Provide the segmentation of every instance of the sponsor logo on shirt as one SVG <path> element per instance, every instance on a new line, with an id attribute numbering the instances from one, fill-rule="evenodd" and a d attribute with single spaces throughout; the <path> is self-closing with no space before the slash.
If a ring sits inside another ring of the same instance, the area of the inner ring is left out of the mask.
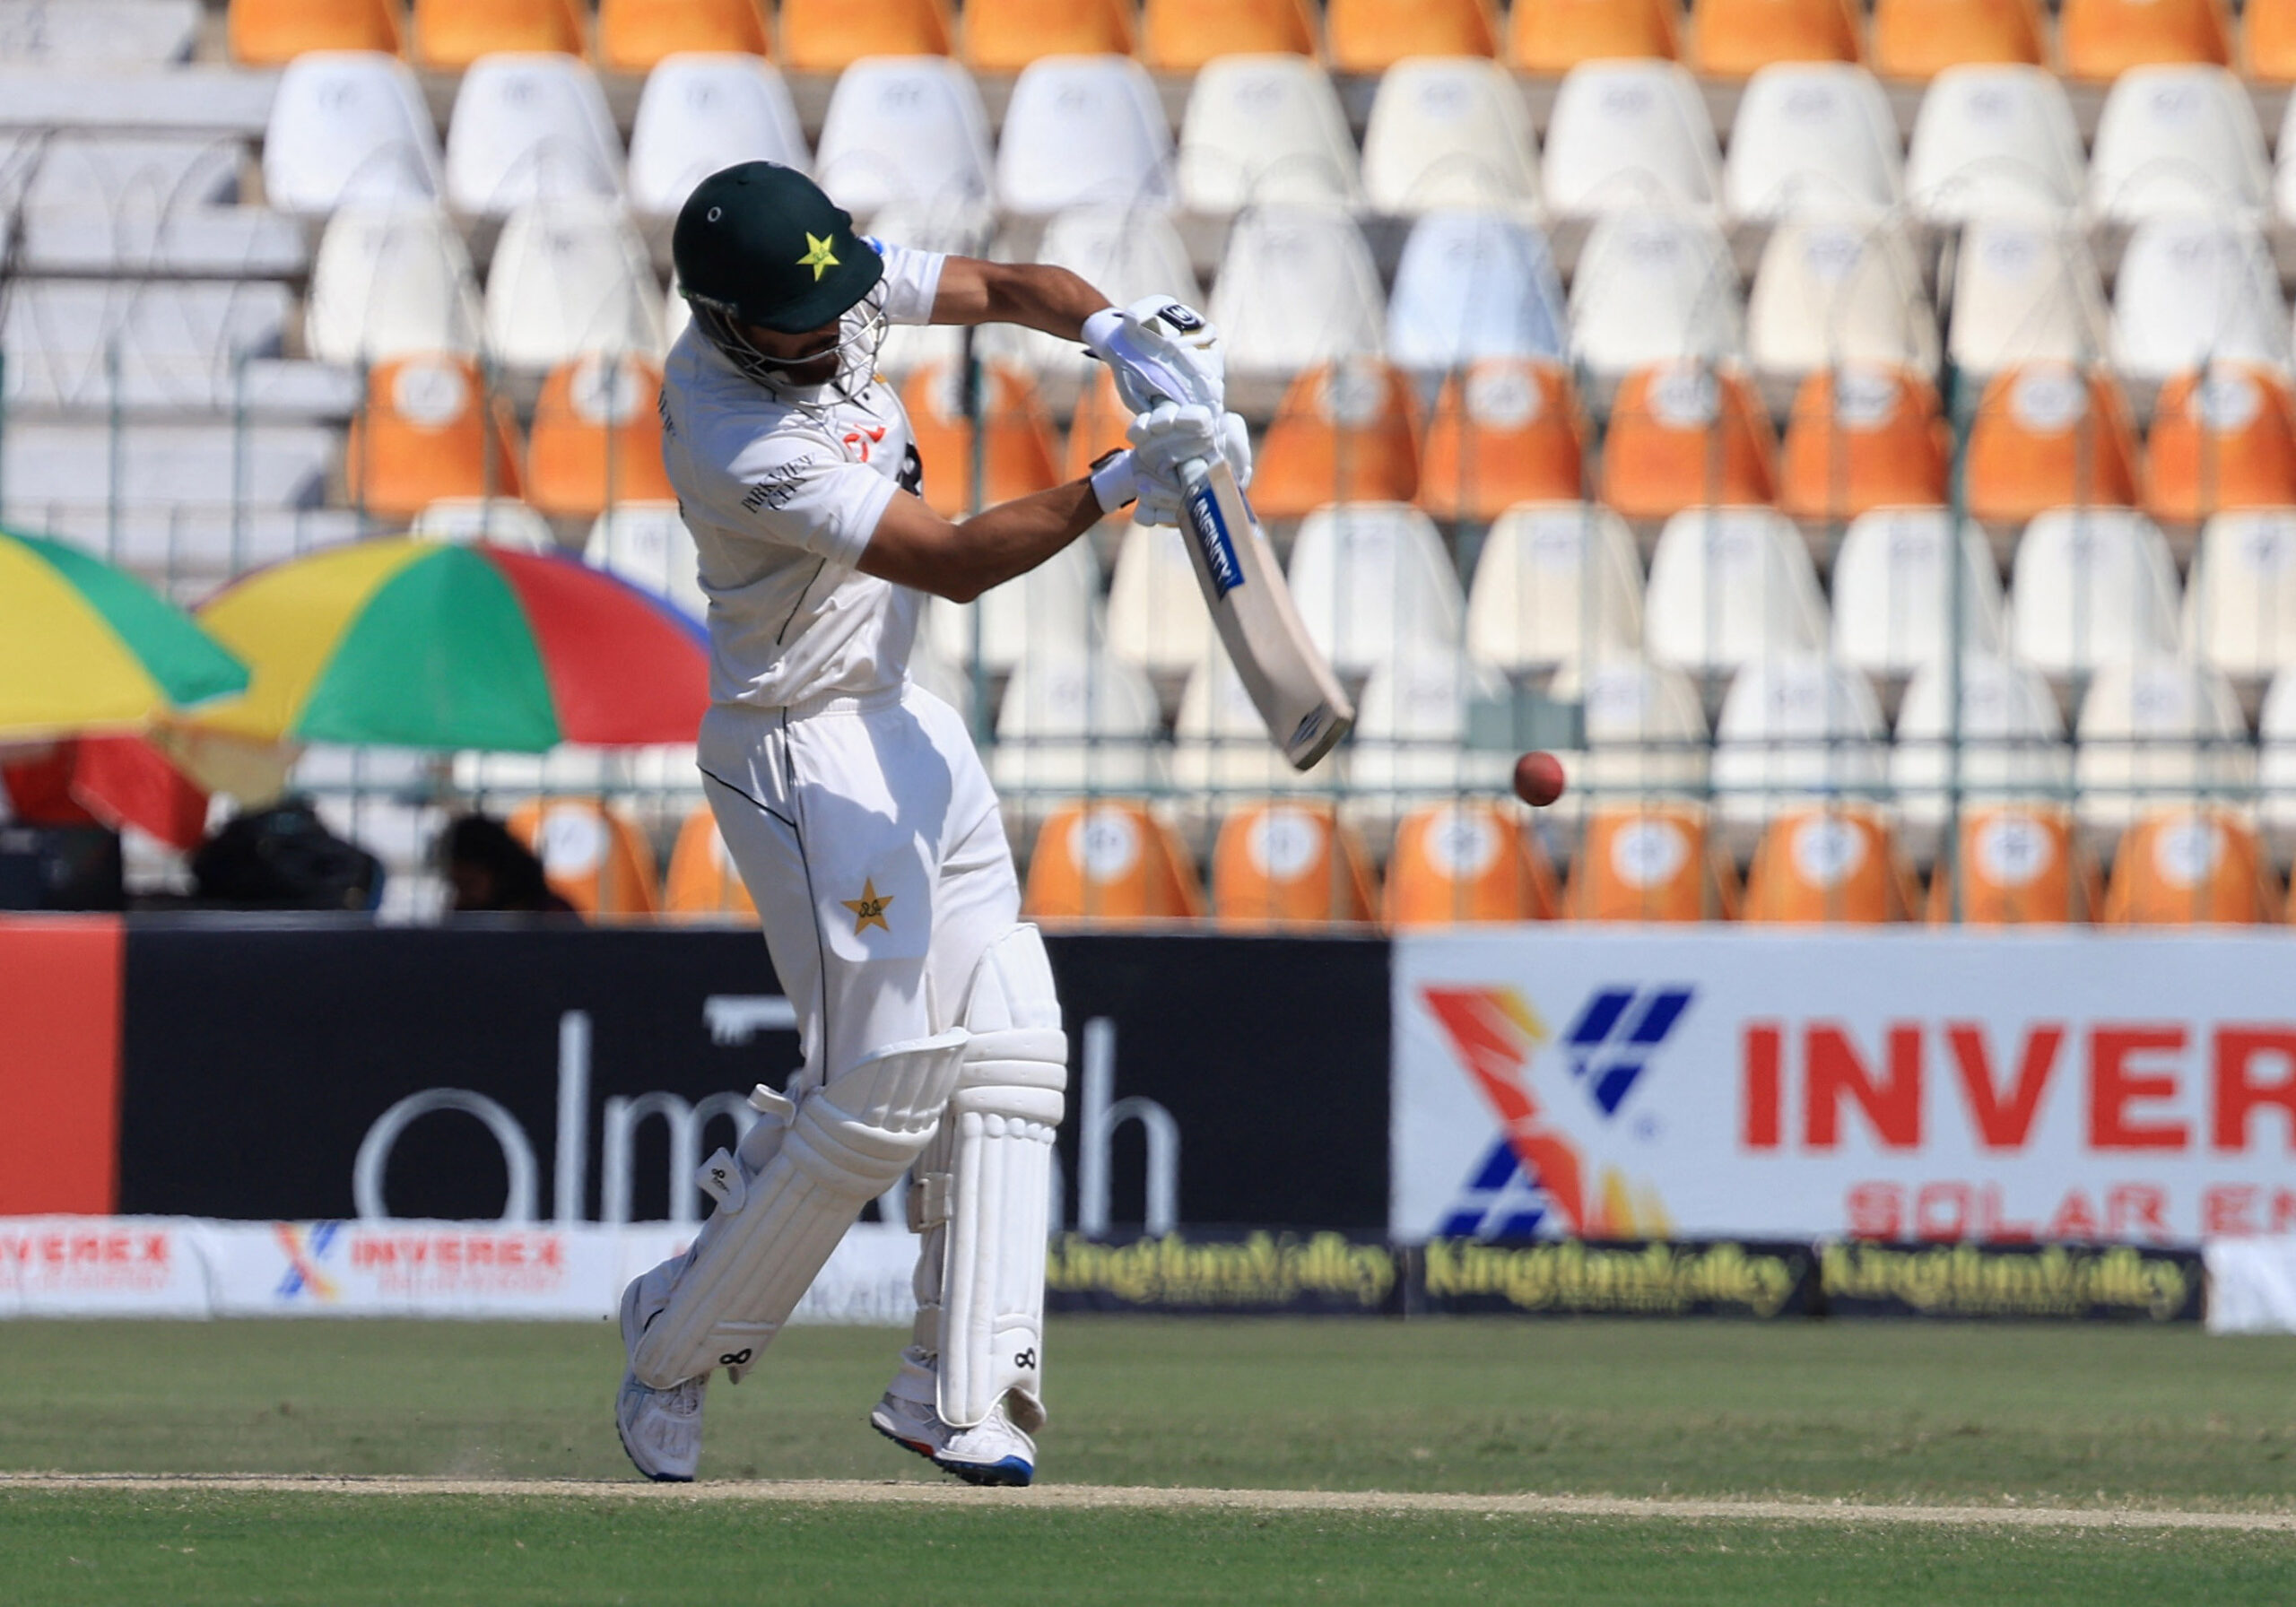
<path id="1" fill-rule="evenodd" d="M 765 478 L 752 486 L 742 499 L 744 508 L 753 514 L 770 507 L 777 511 L 786 508 L 796 493 L 802 473 L 801 465 L 784 465 L 769 471 Z"/>

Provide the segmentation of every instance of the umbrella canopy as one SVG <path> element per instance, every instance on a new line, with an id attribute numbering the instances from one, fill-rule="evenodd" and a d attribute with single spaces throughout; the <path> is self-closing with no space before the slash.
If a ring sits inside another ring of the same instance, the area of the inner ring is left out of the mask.
<path id="1" fill-rule="evenodd" d="M 130 576 L 63 543 L 0 531 L 0 738 L 22 738 L 86 730 L 138 726 L 169 708 L 186 708 L 242 691 L 249 684 L 248 669 L 185 614 Z"/>
<path id="2" fill-rule="evenodd" d="M 200 728 L 242 738 L 542 752 L 561 742 L 622 745 L 691 742 L 708 702 L 706 655 L 699 629 L 638 588 L 565 558 L 412 539 L 385 539 L 330 550 L 260 570 L 216 596 L 200 611 L 201 622 L 253 666 L 247 697 L 199 717 Z"/>

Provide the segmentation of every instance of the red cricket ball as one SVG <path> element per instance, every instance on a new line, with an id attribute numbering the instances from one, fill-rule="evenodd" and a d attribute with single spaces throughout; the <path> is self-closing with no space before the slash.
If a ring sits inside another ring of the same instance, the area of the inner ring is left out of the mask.
<path id="1" fill-rule="evenodd" d="M 1543 751 L 1534 751 L 1522 754 L 1517 760 L 1513 773 L 1513 787 L 1516 794 L 1526 804 L 1537 807 L 1552 804 L 1563 794 L 1566 783 L 1563 767 L 1552 753 Z"/>

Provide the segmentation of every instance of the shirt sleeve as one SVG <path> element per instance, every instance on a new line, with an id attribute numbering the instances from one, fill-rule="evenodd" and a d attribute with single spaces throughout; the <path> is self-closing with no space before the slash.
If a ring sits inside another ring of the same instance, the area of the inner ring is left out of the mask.
<path id="1" fill-rule="evenodd" d="M 709 497 L 719 524 L 752 531 L 770 542 L 810 552 L 844 567 L 856 568 L 896 489 L 892 481 L 866 465 L 848 460 L 828 441 L 799 432 L 773 432 L 756 437 L 731 456 L 722 476 L 714 476 Z"/>
<path id="2" fill-rule="evenodd" d="M 917 249 L 869 238 L 867 242 L 883 259 L 883 283 L 886 291 L 885 316 L 894 325 L 925 325 L 930 323 L 939 280 L 947 257 L 944 254 Z"/>

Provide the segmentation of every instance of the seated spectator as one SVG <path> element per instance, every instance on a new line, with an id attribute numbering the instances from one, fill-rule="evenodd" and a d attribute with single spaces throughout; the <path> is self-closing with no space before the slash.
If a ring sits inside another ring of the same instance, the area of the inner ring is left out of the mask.
<path id="1" fill-rule="evenodd" d="M 451 908 L 454 913 L 514 912 L 574 916 L 570 903 L 548 885 L 543 862 L 497 818 L 480 812 L 459 816 L 450 822 L 442 838 L 447 876 L 452 889 Z"/>

